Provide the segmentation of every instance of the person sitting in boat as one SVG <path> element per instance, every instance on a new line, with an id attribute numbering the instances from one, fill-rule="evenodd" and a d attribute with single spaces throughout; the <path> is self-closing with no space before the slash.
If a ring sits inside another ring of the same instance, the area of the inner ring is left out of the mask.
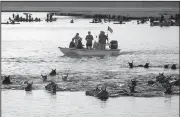
<path id="1" fill-rule="evenodd" d="M 15 21 L 13 20 L 12 19 L 11 24 L 15 24 Z"/>
<path id="2" fill-rule="evenodd" d="M 76 48 L 76 46 L 74 42 L 74 40 L 73 38 L 69 45 L 69 48 Z"/>
<path id="3" fill-rule="evenodd" d="M 87 49 L 91 50 L 90 49 L 92 48 L 92 44 L 93 36 L 92 36 L 90 31 L 88 31 L 88 34 L 85 39 L 86 39 L 87 43 L 86 44 Z"/>
<path id="4" fill-rule="evenodd" d="M 80 39 L 79 38 L 78 43 L 76 47 L 78 49 L 83 49 L 82 39 Z"/>
<path id="5" fill-rule="evenodd" d="M 73 39 L 75 40 L 75 45 L 77 48 L 78 42 L 78 40 L 82 39 L 81 40 L 83 39 L 79 36 L 79 33 L 76 33 L 76 35 Z"/>
<path id="6" fill-rule="evenodd" d="M 104 34 L 106 33 L 103 31 L 101 31 L 99 37 L 99 46 L 100 50 L 105 50 L 106 44 L 106 39 L 108 42 L 108 36 Z"/>

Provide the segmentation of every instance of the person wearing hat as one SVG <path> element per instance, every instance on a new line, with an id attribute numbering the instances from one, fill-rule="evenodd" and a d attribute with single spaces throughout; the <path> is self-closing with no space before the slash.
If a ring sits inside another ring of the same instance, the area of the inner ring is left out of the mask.
<path id="1" fill-rule="evenodd" d="M 79 32 L 78 34 L 77 32 L 74 38 L 71 38 L 75 40 L 75 44 L 77 48 L 78 42 L 78 40 L 83 39 L 79 36 Z"/>
<path id="2" fill-rule="evenodd" d="M 108 42 L 108 36 L 104 34 L 106 33 L 103 31 L 101 31 L 99 35 L 99 46 L 100 50 L 105 50 L 106 44 L 106 39 Z"/>
<path id="3" fill-rule="evenodd" d="M 92 48 L 92 44 L 93 36 L 92 36 L 90 31 L 88 31 L 88 34 L 85 39 L 86 39 L 87 43 L 86 44 L 87 49 L 91 50 L 90 49 Z"/>

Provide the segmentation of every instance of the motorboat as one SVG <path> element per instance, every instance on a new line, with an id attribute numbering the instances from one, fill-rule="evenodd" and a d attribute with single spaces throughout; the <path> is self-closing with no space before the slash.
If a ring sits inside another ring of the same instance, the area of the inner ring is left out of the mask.
<path id="1" fill-rule="evenodd" d="M 63 54 L 67 56 L 116 56 L 120 55 L 120 50 L 122 49 L 113 49 L 99 50 L 92 49 L 90 50 L 85 48 L 81 49 L 71 48 L 58 47 Z"/>

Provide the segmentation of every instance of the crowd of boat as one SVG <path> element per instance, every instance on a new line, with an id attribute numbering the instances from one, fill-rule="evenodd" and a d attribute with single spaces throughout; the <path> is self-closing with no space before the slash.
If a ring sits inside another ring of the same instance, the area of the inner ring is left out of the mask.
<path id="1" fill-rule="evenodd" d="M 23 16 L 22 16 L 18 14 L 14 14 L 13 12 L 12 17 L 9 17 L 6 22 L 0 23 L 3 24 L 20 24 L 20 22 L 39 22 L 44 21 L 42 19 L 37 17 L 32 17 L 34 16 L 30 13 L 23 13 Z M 57 18 L 53 18 L 53 14 L 49 13 L 48 12 L 45 20 L 47 22 L 52 22 L 57 20 Z"/>
<path id="2" fill-rule="evenodd" d="M 139 18 L 123 17 L 119 16 L 115 17 L 117 16 L 110 17 L 107 19 L 104 18 L 104 22 L 101 18 L 98 17 L 97 19 L 97 17 L 93 18 L 92 22 L 89 23 L 105 23 L 113 21 L 114 23 L 112 24 L 125 24 L 125 23 L 133 20 L 137 20 L 137 24 L 144 24 L 148 22 L 148 21 L 150 22 L 150 26 L 162 26 L 160 27 L 165 26 L 179 26 L 180 18 L 180 14 L 176 14 L 175 16 L 169 16 L 168 18 L 163 15 L 162 15 L 159 17 L 143 17 Z"/>
<path id="3" fill-rule="evenodd" d="M 161 14 L 160 16 L 154 17 L 132 17 L 128 16 L 114 15 L 106 15 L 98 14 L 90 15 L 81 14 L 77 15 L 73 14 L 65 14 L 51 13 L 47 13 L 45 21 L 48 22 L 58 21 L 56 20 L 59 19 L 55 16 L 71 16 L 84 18 L 88 18 L 92 19 L 92 21 L 88 23 L 108 23 L 113 22 L 113 24 L 126 24 L 124 23 L 129 22 L 135 20 L 137 21 L 137 24 L 143 24 L 149 22 L 150 22 L 150 26 L 179 26 L 180 18 L 180 14 L 171 15 L 169 14 Z M 22 13 L 26 16 L 25 17 L 18 15 L 20 14 L 15 14 L 13 13 L 11 18 L 10 16 L 7 22 L 3 22 L 2 24 L 19 24 L 19 22 L 38 22 L 43 21 L 43 20 L 37 17 L 34 18 L 31 13 Z M 71 18 L 70 23 L 75 23 L 73 18 L 72 20 Z"/>
<path id="4" fill-rule="evenodd" d="M 38 22 L 42 21 L 40 18 L 36 17 L 34 18 L 31 13 L 24 13 L 22 14 L 26 16 L 24 17 L 18 14 L 14 14 L 13 12 L 12 17 L 9 17 L 8 21 L 3 23 L 4 24 L 20 24 L 20 22 Z"/>

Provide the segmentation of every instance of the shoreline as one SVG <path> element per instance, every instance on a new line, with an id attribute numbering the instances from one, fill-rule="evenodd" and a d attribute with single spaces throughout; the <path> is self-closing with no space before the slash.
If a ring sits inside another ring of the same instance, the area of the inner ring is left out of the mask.
<path id="1" fill-rule="evenodd" d="M 174 15 L 178 13 L 179 13 L 179 9 L 173 9 L 175 10 L 170 9 L 166 9 L 154 10 L 155 9 L 151 10 L 140 10 L 142 9 L 138 10 L 134 9 L 126 10 L 117 10 L 113 11 L 115 10 L 110 11 L 107 9 L 108 10 L 103 10 L 103 8 L 100 12 L 99 10 L 89 11 L 90 10 L 85 11 L 82 9 L 78 10 L 77 8 L 74 12 L 74 10 L 63 10 L 59 9 L 55 10 L 51 9 L 47 10 L 47 8 L 40 9 L 30 8 L 31 9 L 35 9 L 33 10 L 29 10 L 25 9 L 19 10 L 12 10 L 14 9 L 10 10 L 2 11 L 2 13 L 15 12 L 28 12 L 33 13 L 31 12 L 44 13 L 50 12 L 54 13 L 71 14 L 71 13 L 77 15 L 75 14 L 79 15 L 77 14 L 85 15 L 85 16 L 97 14 L 106 15 L 118 15 L 132 17 L 160 17 L 160 14 L 165 13 L 169 14 L 170 15 Z M 69 16 L 71 16 L 70 14 Z"/>

